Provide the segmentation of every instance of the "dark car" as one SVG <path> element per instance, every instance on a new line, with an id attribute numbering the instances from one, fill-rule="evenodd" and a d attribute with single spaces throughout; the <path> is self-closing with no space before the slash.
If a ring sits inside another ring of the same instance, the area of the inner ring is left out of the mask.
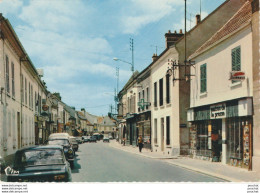
<path id="1" fill-rule="evenodd" d="M 76 137 L 76 142 L 77 140 L 78 144 L 82 144 L 83 142 L 83 141 L 81 137 Z"/>
<path id="2" fill-rule="evenodd" d="M 90 139 L 89 143 L 90 142 L 95 142 L 96 144 L 97 140 L 95 136 L 91 136 Z"/>
<path id="3" fill-rule="evenodd" d="M 18 150 L 15 154 L 14 160 L 13 167 L 7 167 L 5 170 L 7 177 L 7 182 L 67 182 L 71 181 L 71 169 L 69 164 L 66 160 L 62 146 L 50 145 L 45 146 L 37 146 Z"/>
<path id="4" fill-rule="evenodd" d="M 74 160 L 75 154 L 73 150 L 72 146 L 68 138 L 52 138 L 50 139 L 49 139 L 47 144 L 52 145 L 59 145 L 63 147 L 66 158 L 69 162 L 72 168 L 74 165 Z"/>
<path id="5" fill-rule="evenodd" d="M 90 136 L 84 136 L 82 137 L 83 139 L 84 144 L 86 142 L 90 142 Z"/>
<path id="6" fill-rule="evenodd" d="M 108 137 L 104 137 L 103 140 L 103 142 L 108 142 L 109 144 L 110 140 Z"/>

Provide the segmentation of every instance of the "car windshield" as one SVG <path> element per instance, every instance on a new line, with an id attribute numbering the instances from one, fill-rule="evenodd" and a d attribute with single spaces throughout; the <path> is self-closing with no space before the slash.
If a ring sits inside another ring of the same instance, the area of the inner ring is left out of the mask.
<path id="1" fill-rule="evenodd" d="M 23 151 L 17 154 L 15 162 L 15 166 L 18 167 L 38 166 L 41 165 L 49 165 L 64 164 L 64 161 L 62 151 L 59 149 L 42 149 L 38 150 L 35 150 Z"/>
<path id="2" fill-rule="evenodd" d="M 54 140 L 49 140 L 48 143 L 50 145 L 69 145 L 69 141 L 66 139 L 52 139 Z"/>

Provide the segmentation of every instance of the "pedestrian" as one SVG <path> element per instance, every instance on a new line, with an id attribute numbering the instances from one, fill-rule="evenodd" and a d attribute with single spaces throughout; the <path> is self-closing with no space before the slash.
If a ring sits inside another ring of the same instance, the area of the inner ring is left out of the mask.
<path id="1" fill-rule="evenodd" d="M 143 144 L 143 139 L 141 135 L 138 137 L 138 142 L 139 152 L 143 151 L 142 150 Z"/>

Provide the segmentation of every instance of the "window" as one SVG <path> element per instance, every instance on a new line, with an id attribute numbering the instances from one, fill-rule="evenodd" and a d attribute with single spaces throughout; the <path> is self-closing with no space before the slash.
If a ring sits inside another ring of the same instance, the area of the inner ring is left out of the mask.
<path id="1" fill-rule="evenodd" d="M 37 97 L 36 91 L 35 93 L 35 111 L 37 111 L 38 102 Z"/>
<path id="2" fill-rule="evenodd" d="M 154 143 L 157 144 L 157 119 L 154 119 Z"/>
<path id="3" fill-rule="evenodd" d="M 11 65 L 12 75 L 12 97 L 15 97 L 15 87 L 14 74 L 14 64 L 12 61 Z"/>
<path id="4" fill-rule="evenodd" d="M 233 49 L 232 50 L 232 71 L 240 71 L 241 69 L 241 51 L 240 47 L 240 46 Z"/>
<path id="5" fill-rule="evenodd" d="M 166 78 L 166 103 L 169 104 L 170 102 L 170 77 L 167 73 Z"/>
<path id="6" fill-rule="evenodd" d="M 166 144 L 169 145 L 170 145 L 170 116 L 167 116 L 166 119 Z"/>
<path id="7" fill-rule="evenodd" d="M 146 90 L 146 102 L 149 102 L 149 87 L 147 87 Z M 149 105 L 146 105 L 146 109 L 150 108 L 149 107 Z"/>
<path id="8" fill-rule="evenodd" d="M 163 78 L 159 80 L 159 98 L 160 106 L 164 105 L 163 104 Z"/>
<path id="9" fill-rule="evenodd" d="M 154 85 L 154 107 L 157 107 L 157 82 L 155 82 Z"/>
<path id="10" fill-rule="evenodd" d="M 206 64 L 204 64 L 200 66 L 200 92 L 203 93 L 207 91 L 207 73 Z"/>
<path id="11" fill-rule="evenodd" d="M 33 100 L 33 86 L 31 84 L 31 107 L 33 110 L 33 103 L 34 105 Z"/>
<path id="12" fill-rule="evenodd" d="M 28 96 L 29 100 L 29 107 L 31 107 L 31 96 L 30 98 L 31 94 L 31 89 L 30 82 L 28 82 L 28 86 L 29 94 Z"/>
<path id="13" fill-rule="evenodd" d="M 21 100 L 23 104 L 24 102 L 24 79 L 22 74 L 21 76 L 21 87 L 22 91 Z"/>
<path id="14" fill-rule="evenodd" d="M 10 89 L 9 78 L 9 59 L 7 55 L 6 57 L 6 89 L 7 93 L 10 93 Z"/>
<path id="15" fill-rule="evenodd" d="M 27 106 L 27 79 L 25 77 L 25 103 Z"/>
<path id="16" fill-rule="evenodd" d="M 232 71 L 240 71 L 241 69 L 241 50 L 239 45 L 238 47 L 237 47 L 233 49 L 232 50 L 232 55 L 231 53 L 232 57 Z M 236 81 L 232 80 L 232 83 L 239 82 L 237 81 Z"/>

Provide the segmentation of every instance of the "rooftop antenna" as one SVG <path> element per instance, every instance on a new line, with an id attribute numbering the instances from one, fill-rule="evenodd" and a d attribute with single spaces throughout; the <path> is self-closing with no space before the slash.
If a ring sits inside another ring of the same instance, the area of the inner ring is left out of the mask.
<path id="1" fill-rule="evenodd" d="M 202 20 L 201 11 L 201 0 L 200 1 L 200 16 Z"/>

